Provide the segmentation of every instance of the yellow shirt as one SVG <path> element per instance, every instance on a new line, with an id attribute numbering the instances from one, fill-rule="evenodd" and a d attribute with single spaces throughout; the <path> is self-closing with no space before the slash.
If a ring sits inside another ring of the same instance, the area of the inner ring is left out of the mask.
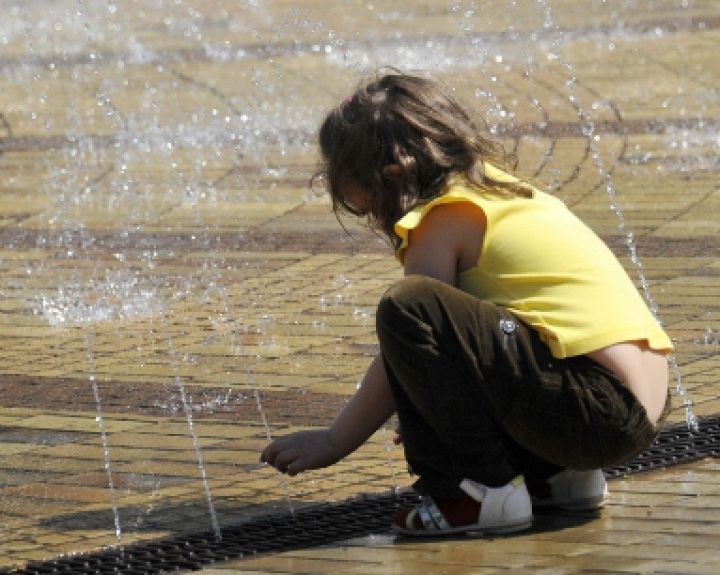
<path id="1" fill-rule="evenodd" d="M 500 197 L 496 192 L 471 185 L 463 175 L 451 179 L 446 194 L 412 210 L 396 223 L 395 230 L 403 241 L 396 255 L 401 261 L 408 244 L 409 231 L 419 225 L 426 214 L 437 205 L 454 202 L 471 202 L 484 212 L 487 222 L 481 253 L 475 266 L 459 274 L 456 285 L 462 290 L 507 309 L 538 331 L 555 357 L 568 357 L 587 353 L 622 341 L 645 340 L 652 349 L 672 351 L 671 341 L 655 319 L 620 263 L 601 239 L 583 223 L 559 200 L 524 183 L 519 184 L 532 192 L 532 197 Z M 514 177 L 486 164 L 485 173 L 495 180 L 518 182 Z"/>

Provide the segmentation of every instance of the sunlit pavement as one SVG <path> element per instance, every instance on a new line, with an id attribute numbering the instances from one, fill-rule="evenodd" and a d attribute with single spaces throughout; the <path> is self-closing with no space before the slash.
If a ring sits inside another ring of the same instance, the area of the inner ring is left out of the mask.
<path id="1" fill-rule="evenodd" d="M 328 424 L 352 392 L 376 347 L 373 320 L 375 301 L 401 271 L 384 242 L 350 221 L 340 227 L 321 192 L 307 185 L 318 164 L 313 132 L 326 109 L 350 93 L 362 74 L 384 65 L 428 72 L 446 82 L 519 157 L 518 172 L 561 198 L 614 248 L 676 343 L 677 371 L 699 417 L 720 413 L 718 218 L 720 214 L 719 9 L 715 2 L 635 1 L 341 2 L 35 1 L 4 5 L 0 37 L 0 567 L 231 525 L 262 515 L 409 484 L 401 451 L 392 445 L 392 424 L 338 466 L 285 480 L 257 461 L 267 437 Z M 382 534 L 326 547 L 274 554 L 206 568 L 205 573 L 339 573 L 640 572 L 717 573 L 720 566 L 720 462 L 711 459 L 611 481 L 611 500 L 599 517 L 562 529 L 538 527 L 514 538 L 407 543 Z M 675 393 L 671 421 L 684 421 L 683 397 Z"/>

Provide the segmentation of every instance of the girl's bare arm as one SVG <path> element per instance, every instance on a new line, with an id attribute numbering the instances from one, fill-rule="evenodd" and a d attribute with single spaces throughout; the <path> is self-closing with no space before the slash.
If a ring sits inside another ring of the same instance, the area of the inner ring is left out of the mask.
<path id="1" fill-rule="evenodd" d="M 366 441 L 396 410 L 382 359 L 379 354 L 370 365 L 357 392 L 337 417 L 330 428 L 294 433 L 271 442 L 262 453 L 261 460 L 290 475 L 294 475 L 304 470 L 329 466 L 351 453 Z M 420 226 L 412 231 L 412 241 L 405 255 L 405 273 L 425 275 L 455 285 L 457 273 L 476 263 L 482 244 L 484 228 L 484 217 L 479 209 L 467 203 L 437 206 L 427 215 Z"/>
<path id="2" fill-rule="evenodd" d="M 361 445 L 388 420 L 395 410 L 394 402 L 381 356 L 379 354 L 370 365 L 356 393 L 336 418 L 330 428 L 295 433 L 275 440 L 266 447 L 261 456 L 261 460 L 290 475 L 295 475 L 301 471 L 329 466 L 356 450 Z"/>
<path id="3" fill-rule="evenodd" d="M 404 257 L 404 267 L 405 275 L 415 274 L 433 277 L 451 285 L 457 285 L 457 274 L 476 265 L 482 249 L 485 229 L 485 216 L 479 208 L 468 202 L 458 202 L 436 206 L 425 217 L 419 226 L 410 232 L 410 241 Z"/>

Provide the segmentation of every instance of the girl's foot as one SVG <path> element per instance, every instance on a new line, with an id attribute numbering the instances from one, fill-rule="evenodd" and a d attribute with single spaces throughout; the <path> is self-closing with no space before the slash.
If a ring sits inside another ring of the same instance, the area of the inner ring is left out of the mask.
<path id="1" fill-rule="evenodd" d="M 453 497 L 435 497 L 425 496 L 420 504 L 413 507 L 400 510 L 394 519 L 391 526 L 394 531 L 403 535 L 420 536 L 438 536 L 462 533 L 509 533 L 529 528 L 532 523 L 532 508 L 530 498 L 522 476 L 518 476 L 509 484 L 496 488 L 491 488 L 468 479 L 463 480 L 459 487 L 467 494 Z"/>

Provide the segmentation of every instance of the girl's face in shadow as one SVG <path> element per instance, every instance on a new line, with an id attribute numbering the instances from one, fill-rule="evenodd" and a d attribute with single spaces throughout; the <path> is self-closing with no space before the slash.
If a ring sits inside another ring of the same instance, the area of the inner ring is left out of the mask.
<path id="1" fill-rule="evenodd" d="M 366 216 L 371 211 L 371 196 L 364 188 L 352 181 L 347 181 L 342 185 L 343 203 L 345 208 L 352 214 L 359 217 Z"/>

